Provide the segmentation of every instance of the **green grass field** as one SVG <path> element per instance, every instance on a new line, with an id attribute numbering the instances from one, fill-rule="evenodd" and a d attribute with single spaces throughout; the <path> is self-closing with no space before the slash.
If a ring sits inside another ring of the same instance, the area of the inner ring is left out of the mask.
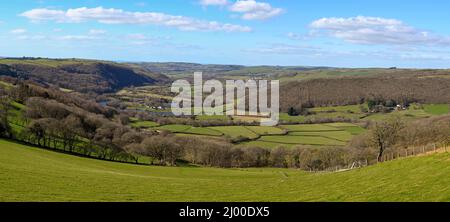
<path id="1" fill-rule="evenodd" d="M 288 135 L 297 136 L 316 136 L 329 138 L 341 141 L 349 141 L 353 136 L 350 132 L 344 131 L 325 131 L 321 132 L 293 132 Z"/>
<path id="2" fill-rule="evenodd" d="M 210 129 L 223 133 L 223 134 L 232 138 L 237 138 L 240 136 L 250 138 L 250 139 L 257 138 L 259 135 L 248 129 L 244 126 L 221 126 L 217 127 L 207 127 Z"/>
<path id="3" fill-rule="evenodd" d="M 191 134 L 195 134 L 209 136 L 222 136 L 223 134 L 219 131 L 213 129 L 200 127 L 192 127 L 186 130 L 182 132 L 184 133 Z"/>
<path id="4" fill-rule="evenodd" d="M 154 128 L 167 130 L 177 134 L 184 135 L 217 137 L 224 136 L 233 139 L 240 137 L 245 137 L 256 141 L 247 141 L 241 144 L 247 146 L 259 146 L 265 148 L 275 148 L 279 146 L 291 147 L 295 145 L 309 145 L 322 146 L 326 145 L 331 146 L 343 146 L 354 136 L 366 131 L 357 125 L 350 123 L 330 123 L 328 124 L 314 124 L 292 125 L 282 125 L 278 127 L 258 126 L 229 126 L 207 127 L 195 127 L 184 125 L 166 125 Z"/>
<path id="5" fill-rule="evenodd" d="M 434 115 L 439 115 L 448 114 L 449 112 L 449 104 L 427 104 L 425 105 L 424 106 L 424 111 L 427 113 Z"/>
<path id="6" fill-rule="evenodd" d="M 134 121 L 130 124 L 132 127 L 139 128 L 149 128 L 159 126 L 159 124 L 155 122 L 151 121 Z"/>
<path id="7" fill-rule="evenodd" d="M 365 129 L 359 126 L 350 126 L 346 127 L 340 127 L 340 129 L 342 129 L 352 134 L 353 135 L 358 135 L 366 131 Z"/>
<path id="8" fill-rule="evenodd" d="M 404 120 L 415 120 L 432 116 L 432 115 L 426 112 L 422 109 L 416 109 L 418 110 L 410 109 L 409 110 L 401 111 L 395 111 L 388 113 L 378 113 L 372 114 L 364 118 L 363 120 L 370 120 L 381 121 L 394 117 L 398 117 Z"/>
<path id="9" fill-rule="evenodd" d="M 191 126 L 185 125 L 163 125 L 165 126 L 161 126 L 154 129 L 157 129 L 171 131 L 171 132 L 176 133 L 178 132 L 181 133 L 189 129 L 190 127 L 191 129 Z"/>
<path id="10" fill-rule="evenodd" d="M 252 130 L 262 136 L 258 140 L 246 142 L 241 145 L 247 146 L 257 146 L 272 149 L 282 146 L 288 148 L 298 145 L 323 146 L 343 146 L 356 135 L 363 133 L 366 130 L 357 125 L 350 123 L 329 123 L 327 124 L 313 124 L 291 125 L 282 125 L 278 127 L 269 127 L 268 129 L 260 128 L 257 130 Z M 273 129 L 280 130 L 278 135 L 274 133 Z M 267 130 L 270 133 L 262 133 Z M 252 127 L 246 127 L 250 129 Z M 269 131 L 270 128 L 273 131 Z"/>
<path id="11" fill-rule="evenodd" d="M 304 135 L 291 135 L 287 136 L 265 136 L 261 137 L 260 141 L 279 143 L 280 145 L 287 144 L 309 145 L 315 145 L 322 146 L 326 145 L 333 146 L 333 145 L 338 146 L 342 146 L 346 144 L 345 142 L 339 141 L 335 139 L 329 138 L 326 137 L 322 135 L 318 136 Z"/>
<path id="12" fill-rule="evenodd" d="M 304 117 L 306 116 L 290 116 L 286 113 L 280 113 L 279 115 L 280 121 L 287 122 L 291 122 L 289 123 L 296 122 L 304 122 L 306 118 Z"/>
<path id="13" fill-rule="evenodd" d="M 285 130 L 282 129 L 277 127 L 263 126 L 247 126 L 246 128 L 256 133 L 256 134 L 263 135 L 278 135 L 285 134 Z"/>
<path id="14" fill-rule="evenodd" d="M 302 131 L 339 131 L 340 129 L 330 126 L 322 124 L 304 124 L 300 125 L 286 125 L 280 126 L 283 128 L 293 132 Z"/>
<path id="15" fill-rule="evenodd" d="M 182 167 L 160 167 L 125 164 L 89 159 L 58 153 L 0 140 L 0 201 L 450 201 L 450 154 L 437 154 L 394 161 L 351 171 L 335 173 L 308 173 L 291 169 L 229 169 Z"/>

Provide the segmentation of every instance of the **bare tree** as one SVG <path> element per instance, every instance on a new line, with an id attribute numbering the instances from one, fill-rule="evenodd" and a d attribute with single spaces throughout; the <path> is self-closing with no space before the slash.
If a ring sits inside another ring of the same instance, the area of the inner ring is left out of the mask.
<path id="1" fill-rule="evenodd" d="M 59 131 L 61 135 L 61 138 L 63 142 L 63 147 L 65 150 L 67 146 L 72 153 L 75 146 L 75 143 L 77 139 L 77 137 L 81 128 L 81 123 L 80 118 L 74 115 L 70 115 L 64 119 L 62 123 L 62 124 L 59 125 Z"/>
<path id="2" fill-rule="evenodd" d="M 387 121 L 379 122 L 375 123 L 371 130 L 371 141 L 374 146 L 378 149 L 378 153 L 377 160 L 380 161 L 384 152 L 389 148 L 396 144 L 398 137 L 399 139 L 400 132 L 404 127 L 404 125 L 400 118 L 393 118 Z"/>
<path id="3" fill-rule="evenodd" d="M 46 129 L 43 123 L 43 121 L 39 120 L 34 120 L 29 124 L 27 128 L 27 132 L 29 133 L 30 139 L 36 143 L 40 146 L 45 145 L 46 141 L 45 140 L 46 132 L 45 128 Z M 45 143 L 41 144 L 41 142 L 43 139 Z"/>
<path id="4" fill-rule="evenodd" d="M 169 137 L 155 136 L 144 139 L 142 143 L 142 149 L 139 153 L 153 158 L 159 160 L 159 164 L 164 165 L 166 164 L 175 165 L 177 159 L 182 157 L 183 151 L 183 147 L 176 143 Z"/>

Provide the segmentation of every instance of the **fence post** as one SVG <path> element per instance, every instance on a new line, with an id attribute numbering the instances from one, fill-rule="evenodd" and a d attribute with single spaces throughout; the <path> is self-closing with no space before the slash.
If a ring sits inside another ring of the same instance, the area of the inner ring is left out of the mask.
<path id="1" fill-rule="evenodd" d="M 434 153 L 436 153 L 436 144 L 434 143 L 433 145 Z"/>

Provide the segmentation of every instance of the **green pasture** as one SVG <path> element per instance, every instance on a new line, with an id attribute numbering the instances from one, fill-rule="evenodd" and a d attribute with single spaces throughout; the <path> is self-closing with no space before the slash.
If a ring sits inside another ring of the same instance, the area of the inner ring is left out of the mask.
<path id="1" fill-rule="evenodd" d="M 0 140 L 0 201 L 170 201 L 367 201 L 376 202 L 381 201 L 410 202 L 425 201 L 450 201 L 450 154 L 444 153 L 418 157 L 413 157 L 349 171 L 334 173 L 310 173 L 292 169 L 259 168 L 255 169 L 225 169 L 201 167 L 162 167 L 126 164 L 85 158 L 40 149 L 3 140 Z"/>

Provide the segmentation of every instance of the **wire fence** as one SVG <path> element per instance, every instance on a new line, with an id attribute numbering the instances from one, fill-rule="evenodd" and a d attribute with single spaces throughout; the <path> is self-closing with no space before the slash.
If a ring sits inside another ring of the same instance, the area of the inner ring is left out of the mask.
<path id="1" fill-rule="evenodd" d="M 356 161 L 348 165 L 344 166 L 339 166 L 331 167 L 327 169 L 323 170 L 323 172 L 341 172 L 373 165 L 384 162 L 396 160 L 409 157 L 430 154 L 435 153 L 439 153 L 450 152 L 450 146 L 447 144 L 441 145 L 434 143 L 420 146 L 415 146 L 402 149 L 397 149 L 399 150 L 385 152 L 381 157 L 379 161 L 378 159 L 372 160 L 367 159 L 360 161 Z"/>
<path id="2" fill-rule="evenodd" d="M 450 148 L 446 145 L 441 145 L 434 143 L 433 144 L 429 144 L 420 146 L 415 146 L 397 150 L 393 151 L 389 151 L 383 154 L 380 161 L 376 161 L 379 162 L 384 162 L 412 156 L 419 156 L 419 155 L 435 153 L 442 152 L 450 152 Z"/>

